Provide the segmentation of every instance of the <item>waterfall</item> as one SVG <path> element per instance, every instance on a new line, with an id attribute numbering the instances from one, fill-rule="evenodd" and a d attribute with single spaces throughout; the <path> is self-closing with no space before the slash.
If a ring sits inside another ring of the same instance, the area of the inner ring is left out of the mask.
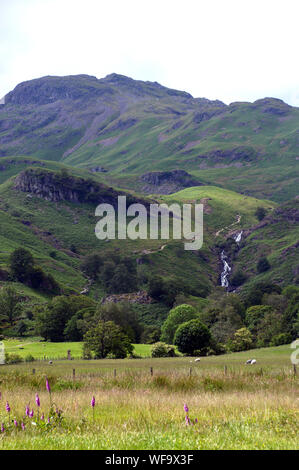
<path id="1" fill-rule="evenodd" d="M 243 231 L 239 232 L 239 233 L 235 235 L 234 239 L 238 245 L 240 242 L 242 237 Z"/>
<path id="2" fill-rule="evenodd" d="M 227 288 L 229 287 L 229 282 L 228 278 L 232 268 L 229 265 L 227 261 L 227 256 L 224 251 L 225 250 L 222 250 L 221 255 L 221 260 L 223 264 L 223 269 L 221 273 L 221 286 Z M 243 232 L 244 231 L 242 231 L 238 233 L 233 237 L 236 243 L 239 244 L 241 240 Z"/>
<path id="3" fill-rule="evenodd" d="M 223 264 L 223 270 L 221 273 L 221 286 L 226 288 L 230 287 L 229 286 L 228 276 L 231 270 L 231 268 L 226 260 L 227 259 L 227 255 L 226 257 L 224 250 L 222 250 L 221 255 L 221 260 Z"/>

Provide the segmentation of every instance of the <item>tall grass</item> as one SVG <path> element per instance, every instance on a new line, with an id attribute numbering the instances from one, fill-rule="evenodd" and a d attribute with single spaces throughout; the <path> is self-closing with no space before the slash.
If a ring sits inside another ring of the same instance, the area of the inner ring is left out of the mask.
<path id="1" fill-rule="evenodd" d="M 39 393 L 42 411 L 48 416 L 50 408 L 49 397 L 45 387 L 45 373 L 50 381 L 52 392 L 51 399 L 63 412 L 63 419 L 56 427 L 40 428 L 29 424 L 24 431 L 13 429 L 8 433 L 0 433 L 0 448 L 5 449 L 294 449 L 298 448 L 298 378 L 293 376 L 285 369 L 268 368 L 261 373 L 260 369 L 233 368 L 227 371 L 214 367 L 191 371 L 185 367 L 174 369 L 169 366 L 174 362 L 164 360 L 164 368 L 155 367 L 153 377 L 147 367 L 135 367 L 119 369 L 115 378 L 113 367 L 116 361 L 112 361 L 110 368 L 93 371 L 82 365 L 77 370 L 75 381 L 71 378 L 67 360 L 60 364 L 58 369 L 42 366 L 34 375 L 26 365 L 7 366 L 0 368 L 0 422 L 7 423 L 6 400 L 10 403 L 12 416 L 19 421 L 23 419 L 26 404 L 34 405 L 35 392 Z M 196 425 L 186 426 L 183 404 L 188 403 L 190 419 L 199 421 Z M 90 401 L 95 396 L 94 420 Z M 133 365 L 141 361 L 132 361 Z"/>

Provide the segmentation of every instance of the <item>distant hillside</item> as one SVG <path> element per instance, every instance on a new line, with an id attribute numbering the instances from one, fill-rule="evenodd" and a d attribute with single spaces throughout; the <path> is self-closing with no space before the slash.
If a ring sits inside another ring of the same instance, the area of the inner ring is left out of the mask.
<path id="1" fill-rule="evenodd" d="M 185 170 L 202 183 L 210 183 L 260 198 L 285 201 L 297 195 L 298 180 L 299 110 L 275 98 L 266 98 L 250 103 L 233 103 L 228 106 L 218 100 L 212 101 L 202 98 L 194 98 L 188 93 L 164 87 L 157 83 L 137 81 L 121 75 L 112 74 L 102 79 L 85 75 L 62 77 L 45 77 L 22 83 L 6 96 L 4 105 L 0 105 L 0 156 L 7 157 L 23 155 L 60 162 L 83 169 L 92 169 L 99 172 L 103 178 L 121 187 L 142 189 L 141 175 L 154 171 Z"/>

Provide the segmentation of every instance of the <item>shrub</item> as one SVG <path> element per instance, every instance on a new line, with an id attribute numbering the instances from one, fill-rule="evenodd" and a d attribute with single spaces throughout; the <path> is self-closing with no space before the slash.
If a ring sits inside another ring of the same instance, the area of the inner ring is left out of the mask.
<path id="1" fill-rule="evenodd" d="M 246 280 L 247 278 L 246 274 L 239 270 L 232 276 L 232 277 L 230 281 L 232 286 L 234 287 L 238 287 L 243 284 Z"/>
<path id="2" fill-rule="evenodd" d="M 263 207 L 258 207 L 255 212 L 255 216 L 257 217 L 259 221 L 263 220 L 263 219 L 266 215 L 267 212 L 266 211 Z"/>
<path id="3" fill-rule="evenodd" d="M 291 343 L 292 339 L 292 338 L 291 334 L 287 333 L 281 333 L 279 334 L 274 336 L 271 341 L 270 344 L 270 346 L 278 346 L 287 344 Z"/>
<path id="4" fill-rule="evenodd" d="M 26 362 L 32 362 L 36 359 L 30 354 L 28 354 L 27 356 L 26 354 L 25 361 Z"/>
<path id="5" fill-rule="evenodd" d="M 175 350 L 174 346 L 166 344 L 167 343 L 161 342 L 157 342 L 152 346 L 151 351 L 151 357 L 155 358 L 164 357 L 175 357 Z"/>
<path id="6" fill-rule="evenodd" d="M 5 363 L 8 364 L 15 364 L 23 362 L 23 358 L 17 354 L 13 354 L 5 353 Z"/>
<path id="7" fill-rule="evenodd" d="M 261 257 L 263 258 L 260 258 L 257 264 L 257 269 L 258 273 L 262 273 L 270 269 L 270 264 L 267 258 L 265 257 Z"/>

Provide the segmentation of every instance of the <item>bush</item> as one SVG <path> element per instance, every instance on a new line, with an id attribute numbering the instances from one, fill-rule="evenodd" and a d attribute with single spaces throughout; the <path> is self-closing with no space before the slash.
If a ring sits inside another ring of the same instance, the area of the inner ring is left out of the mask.
<path id="1" fill-rule="evenodd" d="M 287 333 L 281 333 L 273 337 L 270 343 L 270 346 L 278 346 L 287 344 L 291 343 L 292 339 L 292 338 L 291 334 Z"/>
<path id="2" fill-rule="evenodd" d="M 36 359 L 30 354 L 28 354 L 27 356 L 26 354 L 25 361 L 26 362 L 32 362 Z"/>
<path id="3" fill-rule="evenodd" d="M 151 351 L 151 357 L 155 358 L 164 357 L 175 357 L 175 350 L 174 346 L 161 342 L 157 342 L 152 346 Z"/>
<path id="4" fill-rule="evenodd" d="M 270 269 L 270 264 L 267 258 L 265 257 L 261 257 L 263 258 L 260 258 L 257 264 L 257 269 L 258 273 L 262 273 Z"/>
<path id="5" fill-rule="evenodd" d="M 15 364 L 23 362 L 23 358 L 17 354 L 13 354 L 5 353 L 5 363 L 8 364 Z"/>
<path id="6" fill-rule="evenodd" d="M 255 212 L 255 216 L 257 217 L 259 221 L 263 220 L 263 219 L 266 215 L 267 212 L 266 211 L 263 207 L 258 207 Z"/>
<path id="7" fill-rule="evenodd" d="M 246 274 L 239 270 L 232 276 L 232 277 L 230 280 L 232 286 L 234 287 L 238 287 L 243 284 L 246 280 L 247 278 Z"/>

